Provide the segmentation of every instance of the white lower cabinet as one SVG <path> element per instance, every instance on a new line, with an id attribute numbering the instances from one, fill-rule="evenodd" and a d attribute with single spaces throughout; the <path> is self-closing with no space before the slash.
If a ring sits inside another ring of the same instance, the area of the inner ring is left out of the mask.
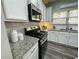
<path id="1" fill-rule="evenodd" d="M 63 32 L 59 32 L 58 34 L 58 38 L 59 42 L 58 43 L 64 44 L 68 45 L 69 39 L 69 33 Z"/>
<path id="2" fill-rule="evenodd" d="M 58 42 L 57 36 L 58 38 L 57 33 L 58 32 L 53 31 L 48 31 L 48 41 Z"/>
<path id="3" fill-rule="evenodd" d="M 35 49 L 28 59 L 38 59 L 38 48 L 35 48 Z"/>
<path id="4" fill-rule="evenodd" d="M 63 32 L 53 31 L 48 31 L 48 41 L 50 41 L 58 43 L 67 45 L 75 47 L 78 47 L 78 34 L 76 33 Z"/>
<path id="5" fill-rule="evenodd" d="M 35 46 L 32 47 L 23 57 L 23 59 L 38 59 L 38 55 L 39 57 L 38 52 L 38 43 L 36 43 Z"/>
<path id="6" fill-rule="evenodd" d="M 69 38 L 70 36 L 69 42 L 70 47 L 71 46 L 78 47 L 78 34 L 76 33 L 70 33 Z"/>

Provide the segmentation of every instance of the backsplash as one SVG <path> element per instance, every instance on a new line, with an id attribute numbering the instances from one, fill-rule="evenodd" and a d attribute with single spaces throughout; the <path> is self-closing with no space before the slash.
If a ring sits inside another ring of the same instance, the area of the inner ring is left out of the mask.
<path id="1" fill-rule="evenodd" d="M 25 28 L 36 25 L 38 24 L 35 22 L 5 22 L 6 28 L 8 29 L 12 29 L 17 28 L 17 29 L 21 28 Z"/>
<path id="2" fill-rule="evenodd" d="M 7 22 L 5 23 L 6 27 L 8 36 L 10 42 L 11 36 L 11 34 L 13 30 L 15 30 L 19 33 L 25 34 L 24 33 L 24 28 L 30 27 L 34 25 L 38 25 L 36 23 L 32 23 L 20 22 Z"/>

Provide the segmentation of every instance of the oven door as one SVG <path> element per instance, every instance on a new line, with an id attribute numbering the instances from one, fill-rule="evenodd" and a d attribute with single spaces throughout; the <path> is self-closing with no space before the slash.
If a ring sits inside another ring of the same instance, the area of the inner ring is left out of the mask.
<path id="1" fill-rule="evenodd" d="M 39 41 L 39 59 L 43 59 L 46 51 L 47 49 L 47 40 L 41 45 L 40 39 Z"/>
<path id="2" fill-rule="evenodd" d="M 40 59 L 44 59 L 44 56 L 46 52 L 47 48 L 47 39 L 41 46 L 40 44 L 39 50 L 40 48 L 39 52 L 40 50 Z"/>
<path id="3" fill-rule="evenodd" d="M 47 47 L 47 39 L 44 43 L 45 44 L 42 44 L 41 50 L 41 54 L 42 56 L 41 55 L 42 59 L 44 59 L 45 53 L 46 55 Z"/>

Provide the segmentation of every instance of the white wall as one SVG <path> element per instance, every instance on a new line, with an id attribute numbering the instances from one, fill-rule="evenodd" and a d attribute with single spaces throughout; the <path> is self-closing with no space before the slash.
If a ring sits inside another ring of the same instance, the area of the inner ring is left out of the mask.
<path id="1" fill-rule="evenodd" d="M 7 35 L 5 24 L 4 19 L 5 21 L 5 19 L 2 7 L 1 8 L 1 59 L 13 59 L 12 56 L 11 49 L 10 48 L 9 41 Z"/>

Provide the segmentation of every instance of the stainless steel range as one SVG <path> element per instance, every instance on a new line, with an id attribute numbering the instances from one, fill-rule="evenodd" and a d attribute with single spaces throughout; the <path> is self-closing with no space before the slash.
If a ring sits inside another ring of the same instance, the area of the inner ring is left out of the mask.
<path id="1" fill-rule="evenodd" d="M 42 59 L 42 51 L 43 47 L 47 47 L 47 38 L 48 32 L 44 31 L 40 31 L 40 29 L 39 28 L 34 30 L 28 31 L 25 29 L 25 35 L 27 35 L 38 38 L 39 39 L 38 44 L 39 42 L 39 59 Z"/>

